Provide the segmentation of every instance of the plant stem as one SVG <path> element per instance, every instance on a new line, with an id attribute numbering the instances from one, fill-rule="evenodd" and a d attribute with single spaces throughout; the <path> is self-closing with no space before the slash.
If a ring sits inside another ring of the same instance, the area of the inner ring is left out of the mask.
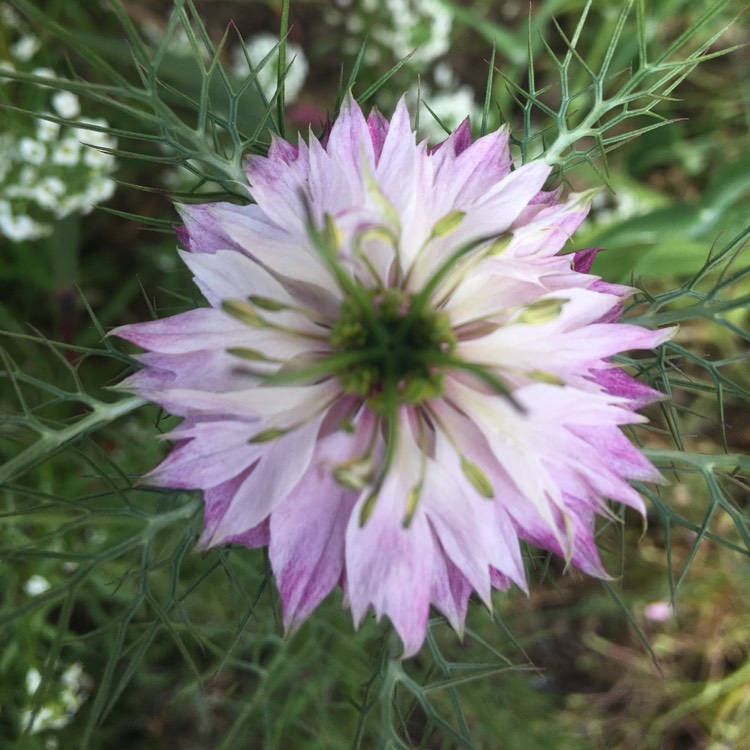
<path id="1" fill-rule="evenodd" d="M 98 402 L 93 405 L 91 412 L 74 424 L 59 430 L 43 431 L 36 442 L 8 461 L 0 467 L 0 485 L 8 482 L 20 474 L 38 465 L 78 439 L 108 424 L 147 403 L 143 398 L 133 396 L 111 404 Z"/>

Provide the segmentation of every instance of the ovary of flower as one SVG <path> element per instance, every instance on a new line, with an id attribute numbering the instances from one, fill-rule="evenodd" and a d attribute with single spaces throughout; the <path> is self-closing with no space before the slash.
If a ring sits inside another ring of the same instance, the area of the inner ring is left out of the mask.
<path id="1" fill-rule="evenodd" d="M 79 98 L 74 94 L 67 91 L 59 91 L 52 96 L 52 105 L 57 113 L 63 118 L 69 119 L 73 119 L 79 116 L 81 111 Z"/>
<path id="2" fill-rule="evenodd" d="M 622 300 L 634 292 L 588 274 L 594 251 L 559 254 L 588 211 L 587 195 L 560 202 L 559 193 L 543 189 L 552 169 L 540 160 L 512 169 L 507 128 L 474 140 L 466 120 L 438 147 L 417 143 L 403 99 L 390 122 L 374 110 L 367 119 L 350 98 L 325 138 L 293 145 L 275 137 L 267 157 L 251 156 L 245 164 L 253 205 L 210 204 L 179 207 L 185 223 L 182 257 L 210 305 L 178 316 L 119 328 L 114 333 L 143 347 L 143 368 L 123 385 L 185 419 L 172 436 L 179 443 L 149 479 L 160 486 L 203 490 L 206 508 L 200 546 L 237 543 L 252 547 L 268 545 L 287 630 L 294 631 L 335 586 L 342 585 L 357 625 L 369 610 L 389 617 L 410 655 L 422 646 L 431 604 L 461 633 L 472 590 L 490 607 L 492 589 L 527 588 L 520 539 L 551 551 L 586 573 L 606 576 L 593 539 L 597 515 L 608 516 L 605 497 L 645 512 L 642 499 L 628 481 L 658 481 L 659 473 L 629 442 L 620 427 L 643 421 L 636 408 L 660 397 L 611 362 L 619 352 L 656 347 L 671 334 L 619 323 Z"/>
<path id="3" fill-rule="evenodd" d="M 22 160 L 31 164 L 40 165 L 45 159 L 47 154 L 47 150 L 44 144 L 29 137 L 24 137 L 18 142 L 19 154 Z"/>

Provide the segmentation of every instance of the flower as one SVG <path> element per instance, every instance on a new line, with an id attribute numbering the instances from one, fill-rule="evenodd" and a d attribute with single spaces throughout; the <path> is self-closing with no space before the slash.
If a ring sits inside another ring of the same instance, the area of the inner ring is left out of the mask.
<path id="1" fill-rule="evenodd" d="M 279 39 L 271 33 L 260 33 L 243 41 L 243 46 L 234 49 L 232 72 L 243 79 L 252 73 L 256 76 L 257 85 L 266 97 L 272 98 L 276 91 L 278 81 L 279 55 L 278 51 Z M 288 41 L 286 53 L 287 68 L 284 80 L 284 97 L 286 102 L 294 102 L 301 92 L 309 70 L 309 65 L 303 50 L 298 44 Z"/>
<path id="2" fill-rule="evenodd" d="M 251 156 L 245 165 L 254 205 L 213 204 L 182 206 L 181 255 L 210 305 L 160 320 L 123 326 L 113 332 L 149 351 L 138 356 L 144 367 L 122 384 L 185 419 L 171 436 L 178 444 L 148 479 L 160 486 L 203 490 L 205 510 L 201 548 L 234 542 L 251 547 L 268 545 L 287 630 L 294 630 L 339 583 L 358 626 L 370 608 L 391 620 L 410 656 L 422 645 L 431 604 L 460 632 L 472 590 L 489 606 L 492 589 L 527 588 L 519 539 L 551 550 L 590 575 L 605 576 L 593 538 L 595 516 L 608 513 L 605 497 L 643 511 L 643 502 L 628 480 L 658 480 L 658 473 L 621 432 L 621 425 L 644 421 L 634 410 L 659 396 L 610 361 L 615 353 L 657 346 L 670 334 L 617 322 L 630 288 L 609 284 L 588 273 L 595 249 L 562 256 L 559 251 L 588 212 L 588 197 L 543 191 L 551 169 L 540 160 L 512 169 L 506 128 L 472 141 L 468 120 L 438 147 L 417 143 L 403 99 L 390 122 L 374 110 L 367 120 L 351 98 L 326 136 L 296 146 L 274 137 L 267 157 Z"/>

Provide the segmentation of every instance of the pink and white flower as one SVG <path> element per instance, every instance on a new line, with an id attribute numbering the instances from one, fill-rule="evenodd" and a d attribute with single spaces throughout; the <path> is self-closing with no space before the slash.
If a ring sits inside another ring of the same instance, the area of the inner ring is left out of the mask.
<path id="1" fill-rule="evenodd" d="M 621 426 L 642 421 L 635 409 L 659 396 L 612 363 L 613 354 L 658 346 L 670 334 L 618 322 L 624 300 L 634 290 L 606 283 L 588 273 L 595 251 L 559 254 L 588 211 L 588 197 L 543 190 L 551 169 L 542 160 L 512 169 L 506 128 L 472 141 L 467 121 L 436 149 L 417 142 L 403 101 L 390 122 L 374 110 L 367 119 L 351 98 L 325 138 L 296 146 L 275 137 L 267 157 L 251 156 L 245 165 L 253 205 L 212 204 L 182 207 L 181 254 L 209 306 L 157 321 L 124 326 L 113 332 L 148 351 L 138 356 L 144 367 L 123 385 L 185 419 L 171 436 L 178 444 L 149 478 L 160 486 L 203 490 L 205 513 L 201 547 L 230 543 L 268 547 L 288 631 L 297 627 L 337 585 L 341 585 L 357 626 L 370 610 L 390 618 L 409 656 L 421 647 L 431 604 L 460 632 L 472 590 L 489 607 L 492 589 L 527 588 L 519 540 L 553 551 L 588 574 L 605 576 L 593 537 L 596 516 L 608 514 L 606 498 L 643 511 L 643 502 L 628 480 L 658 480 L 658 473 L 621 432 Z"/>

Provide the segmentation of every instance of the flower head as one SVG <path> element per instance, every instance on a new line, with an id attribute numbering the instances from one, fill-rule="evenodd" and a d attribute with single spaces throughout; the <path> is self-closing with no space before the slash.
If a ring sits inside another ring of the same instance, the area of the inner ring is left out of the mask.
<path id="1" fill-rule="evenodd" d="M 618 322 L 623 300 L 632 289 L 605 283 L 588 272 L 595 250 L 563 255 L 559 252 L 588 211 L 588 198 L 543 191 L 550 167 L 539 161 L 512 169 L 506 128 L 472 141 L 467 121 L 437 148 L 416 141 L 403 100 L 390 122 L 374 110 L 367 119 L 351 98 L 326 136 L 296 146 L 275 138 L 267 157 L 251 156 L 246 165 L 253 205 L 212 204 L 182 207 L 184 259 L 210 306 L 161 320 L 121 327 L 114 332 L 149 351 L 139 356 L 144 367 L 124 385 L 185 419 L 172 436 L 178 444 L 149 478 L 161 486 L 203 489 L 205 509 L 202 547 L 231 543 L 268 547 L 288 630 L 298 625 L 339 584 L 358 624 L 370 609 L 390 618 L 410 655 L 421 647 L 431 604 L 460 632 L 472 590 L 489 606 L 492 588 L 526 587 L 519 539 L 553 551 L 588 574 L 605 575 L 593 538 L 595 515 L 607 513 L 606 498 L 644 510 L 629 480 L 655 480 L 659 475 L 621 432 L 621 426 L 643 420 L 634 410 L 657 396 L 610 361 L 620 351 L 658 346 L 668 334 Z"/>

